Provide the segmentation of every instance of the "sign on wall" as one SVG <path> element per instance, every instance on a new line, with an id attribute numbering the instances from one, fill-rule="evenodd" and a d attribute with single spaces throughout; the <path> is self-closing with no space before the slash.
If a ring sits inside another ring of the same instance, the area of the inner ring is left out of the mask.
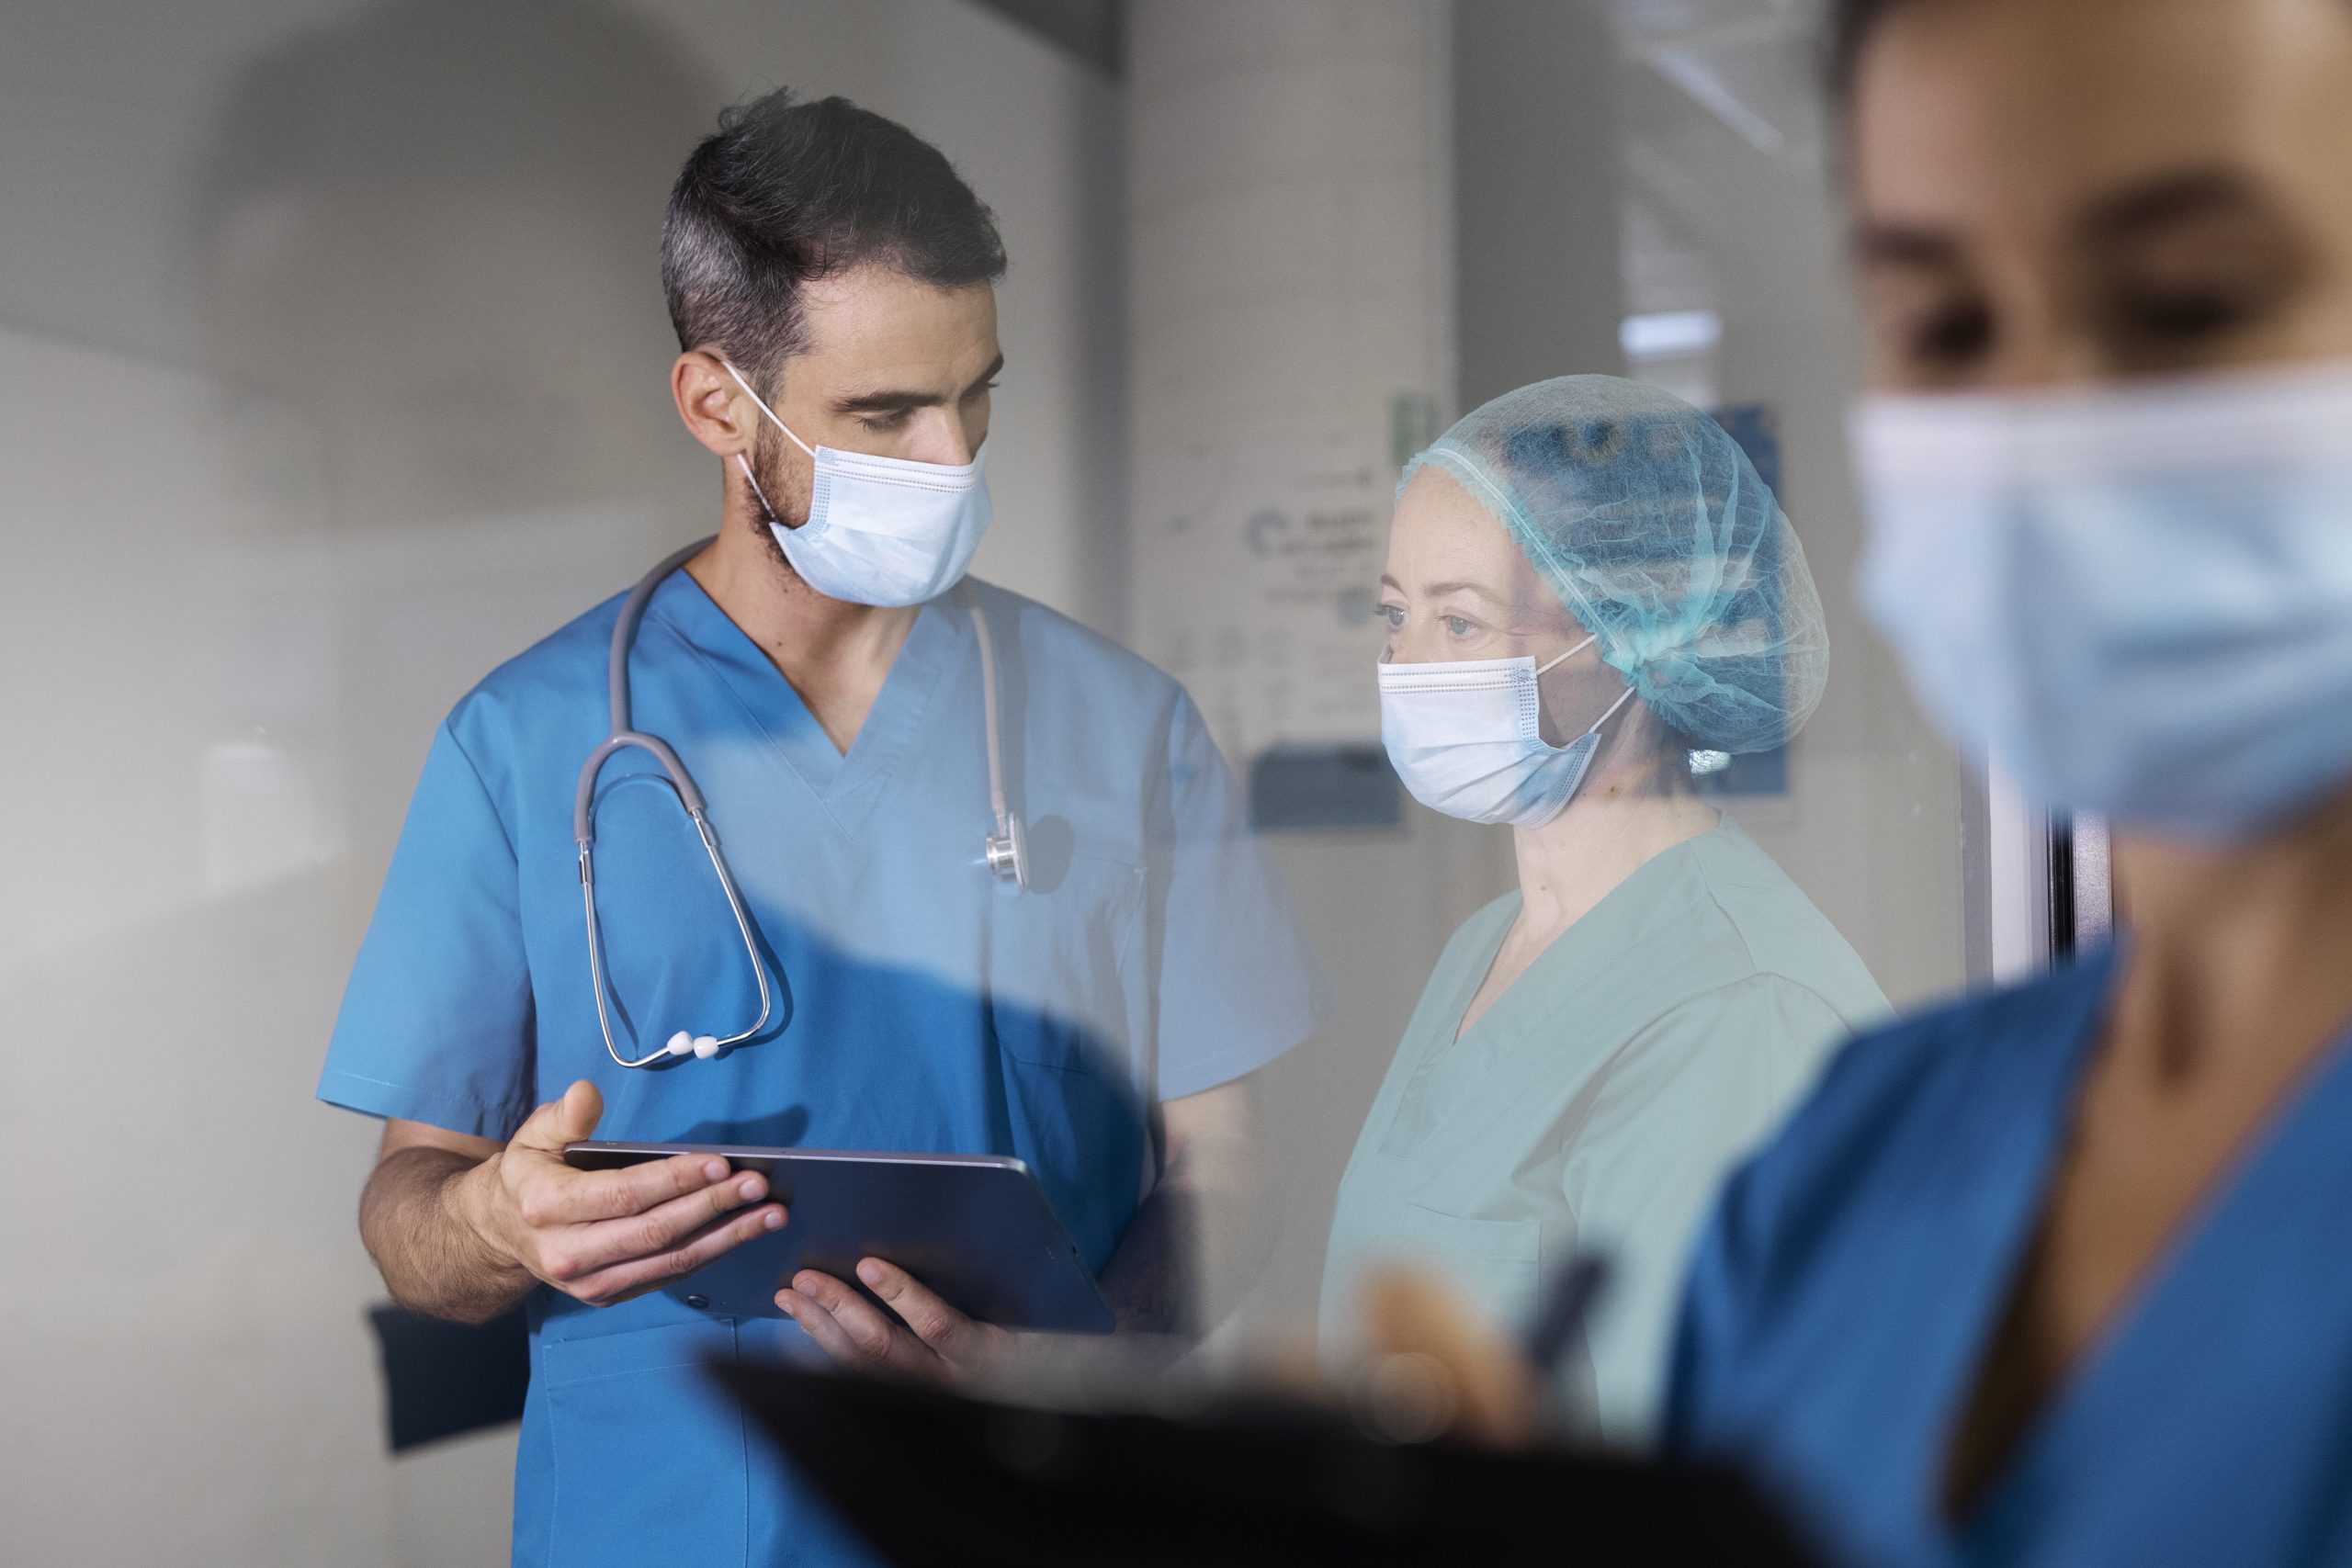
<path id="1" fill-rule="evenodd" d="M 1377 605 L 1396 470 L 1382 431 L 1368 438 L 1323 434 L 1263 434 L 1181 451 L 1140 489 L 1149 510 L 1138 540 L 1138 635 L 1143 650 L 1188 687 L 1235 771 L 1250 782 L 1254 819 L 1261 829 L 1391 826 L 1401 819 L 1400 794 L 1382 755 L 1374 668 L 1385 636 Z"/>

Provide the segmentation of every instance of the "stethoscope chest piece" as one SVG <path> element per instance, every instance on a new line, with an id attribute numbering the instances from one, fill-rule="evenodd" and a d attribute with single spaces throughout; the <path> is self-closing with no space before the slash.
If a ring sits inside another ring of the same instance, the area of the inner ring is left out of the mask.
<path id="1" fill-rule="evenodd" d="M 986 862 L 989 873 L 1000 881 L 1008 882 L 1025 891 L 1030 886 L 1024 829 L 1019 817 L 1008 815 L 1001 820 L 1001 831 L 989 835 L 986 841 Z"/>

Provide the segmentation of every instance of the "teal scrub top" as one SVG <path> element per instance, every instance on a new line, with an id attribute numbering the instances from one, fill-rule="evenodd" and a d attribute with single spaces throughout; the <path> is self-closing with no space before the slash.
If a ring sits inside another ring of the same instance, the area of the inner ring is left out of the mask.
<path id="1" fill-rule="evenodd" d="M 1357 1287 L 1368 1264 L 1401 1260 L 1437 1269 L 1511 1332 L 1530 1328 L 1540 1287 L 1567 1258 L 1588 1250 L 1605 1255 L 1611 1270 L 1583 1340 L 1568 1351 L 1561 1393 L 1612 1441 L 1641 1446 L 1654 1430 L 1675 1310 L 1689 1255 L 1721 1179 L 1771 1130 L 1840 1041 L 1886 1012 L 1886 1002 L 1855 952 L 1768 855 L 1729 819 L 1648 861 L 1545 949 L 1465 1033 L 1456 1032 L 1521 906 L 1517 892 L 1487 906 L 1455 932 L 1430 980 L 1342 1177 L 1327 1258 L 1321 1313 L 1326 1344 L 1340 1350 L 1358 1313 Z"/>
<path id="2" fill-rule="evenodd" d="M 2123 964 L 2103 947 L 2033 981 L 1909 1019 L 1845 1051 L 1781 1136 L 1728 1182 L 1695 1262 L 1679 1333 L 1666 1429 L 1672 1452 L 1746 1466 L 1810 1534 L 1825 1562 L 1871 1568 L 2300 1568 L 2352 1564 L 2352 1031 L 2346 1028 L 2256 1129 L 2032 1417 L 1964 1515 L 1948 1517 L 1942 1496 L 1950 1446 L 2043 1223 Z"/>
<path id="3" fill-rule="evenodd" d="M 1092 1268 L 1101 1269 L 1153 1178 L 1144 1110 L 1250 1073 L 1311 1032 L 1326 1007 L 1308 947 L 1247 829 L 1241 802 L 1193 705 L 1165 674 L 1043 606 L 974 582 L 999 651 L 1009 791 L 1027 824 L 1035 886 L 1027 892 L 990 876 L 981 853 L 991 822 L 977 639 L 967 611 L 952 598 L 922 607 L 852 749 L 843 756 L 763 652 L 683 570 L 654 592 L 630 660 L 637 726 L 672 742 L 699 784 L 757 930 L 778 1012 L 766 1032 L 718 1057 L 624 1070 L 609 1058 L 595 1019 L 571 815 L 578 768 L 608 730 L 607 648 L 620 601 L 609 601 L 501 668 L 459 703 L 435 738 L 329 1048 L 319 1096 L 354 1110 L 501 1139 L 577 1077 L 603 1090 L 602 1138 L 1012 1155 L 1029 1162 Z M 542 1288 L 528 1298 L 533 1368 L 514 1481 L 514 1561 L 532 1564 L 865 1562 L 707 1385 L 698 1368 L 712 1356 L 813 1354 L 788 1320 L 718 1318 L 659 1292 L 599 1311 Z M 758 1016 L 756 980 L 709 863 L 666 778 L 639 751 L 609 762 L 596 792 L 598 900 L 624 1052 L 644 1054 L 677 1029 L 725 1034 Z"/>

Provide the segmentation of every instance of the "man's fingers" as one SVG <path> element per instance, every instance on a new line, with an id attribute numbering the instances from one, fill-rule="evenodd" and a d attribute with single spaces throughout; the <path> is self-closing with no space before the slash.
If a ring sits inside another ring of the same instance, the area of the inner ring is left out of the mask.
<path id="1" fill-rule="evenodd" d="M 874 1363 L 856 1341 L 851 1337 L 823 1306 L 792 1288 L 778 1291 L 776 1303 L 839 1365 L 851 1368 L 870 1368 Z"/>
<path id="2" fill-rule="evenodd" d="M 680 1155 L 614 1170 L 585 1172 L 566 1169 L 545 1173 L 546 1192 L 534 1190 L 525 1195 L 526 1217 L 537 1224 L 583 1224 L 643 1216 L 674 1201 L 693 1196 L 724 1192 L 747 1181 L 759 1185 L 753 1198 L 765 1194 L 765 1179 L 748 1172 L 732 1183 L 727 1181 L 731 1168 L 725 1159 L 707 1155 Z"/>
<path id="3" fill-rule="evenodd" d="M 816 1303 L 844 1333 L 867 1362 L 880 1366 L 912 1356 L 930 1360 L 931 1353 L 884 1313 L 849 1286 L 821 1271 L 803 1269 L 792 1281 L 795 1291 Z"/>
<path id="4" fill-rule="evenodd" d="M 863 1260 L 856 1269 L 861 1280 L 895 1311 L 911 1331 L 933 1349 L 947 1355 L 954 1342 L 970 1328 L 970 1320 L 901 1269 L 884 1260 L 871 1258 Z"/>
<path id="5" fill-rule="evenodd" d="M 786 1218 L 782 1205 L 768 1204 L 715 1221 L 668 1249 L 650 1256 L 637 1256 L 589 1272 L 571 1283 L 571 1292 L 582 1299 L 607 1305 L 681 1279 L 749 1240 L 780 1228 Z"/>
<path id="6" fill-rule="evenodd" d="M 628 1218 L 563 1227 L 550 1241 L 550 1248 L 571 1258 L 582 1273 L 673 1252 L 696 1241 L 704 1230 L 740 1208 L 767 1197 L 767 1183 L 752 1172 L 726 1182 L 718 1182 Z M 764 1230 L 783 1225 L 782 1203 L 768 1203 L 776 1215 L 776 1225 L 759 1220 Z"/>
<path id="7" fill-rule="evenodd" d="M 641 1213 L 574 1226 L 555 1237 L 555 1246 L 570 1250 L 592 1269 L 656 1256 L 685 1244 L 716 1220 L 767 1196 L 766 1181 L 756 1173 L 746 1173 L 665 1201 Z"/>
<path id="8" fill-rule="evenodd" d="M 591 1081 L 575 1080 L 559 1100 L 538 1106 L 514 1134 L 511 1145 L 559 1155 L 567 1144 L 590 1138 L 602 1116 L 601 1093 Z"/>

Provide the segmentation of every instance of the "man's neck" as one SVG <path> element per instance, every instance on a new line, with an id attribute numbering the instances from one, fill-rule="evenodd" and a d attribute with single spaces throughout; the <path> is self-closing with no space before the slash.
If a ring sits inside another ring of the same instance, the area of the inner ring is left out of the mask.
<path id="1" fill-rule="evenodd" d="M 686 569 L 724 614 L 752 639 L 800 696 L 840 752 L 850 750 L 920 612 L 919 607 L 884 608 L 850 604 L 821 595 L 776 560 L 761 535 L 743 518 L 730 517 L 713 545 L 689 562 Z"/>

